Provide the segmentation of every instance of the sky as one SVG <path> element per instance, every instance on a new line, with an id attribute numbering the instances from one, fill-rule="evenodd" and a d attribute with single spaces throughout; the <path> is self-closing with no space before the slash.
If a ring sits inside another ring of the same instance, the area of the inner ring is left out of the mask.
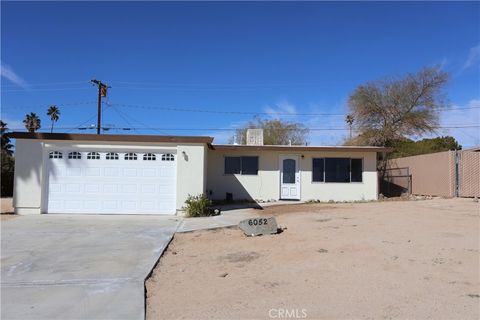
<path id="1" fill-rule="evenodd" d="M 54 132 L 95 133 L 90 127 L 96 124 L 97 92 L 89 80 L 98 79 L 111 86 L 103 105 L 102 125 L 111 129 L 105 133 L 128 134 L 208 135 L 215 137 L 215 143 L 226 143 L 236 129 L 257 115 L 265 119 L 277 118 L 301 123 L 312 129 L 308 140 L 311 145 L 340 145 L 349 134 L 344 119 L 347 109 L 347 100 L 356 87 L 369 81 L 416 72 L 424 67 L 437 65 L 451 74 L 446 90 L 452 110 L 441 112 L 441 126 L 480 125 L 480 2 L 472 2 L 176 2 L 11 2 L 1 1 L 1 118 L 12 129 L 25 131 L 22 121 L 28 112 L 36 112 L 42 120 L 42 131 L 50 131 L 50 121 L 45 112 L 50 104 L 59 106 L 61 113 Z M 480 144 L 480 127 L 438 129 L 434 135 L 452 135 L 465 147 Z"/>

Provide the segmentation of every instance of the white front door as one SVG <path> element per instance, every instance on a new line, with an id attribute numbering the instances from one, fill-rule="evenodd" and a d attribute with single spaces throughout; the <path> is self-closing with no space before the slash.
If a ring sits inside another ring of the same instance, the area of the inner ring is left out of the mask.
<path id="1" fill-rule="evenodd" d="M 280 156 L 280 198 L 288 200 L 300 200 L 300 182 L 299 161 L 299 157 L 295 155 L 289 156 Z"/>

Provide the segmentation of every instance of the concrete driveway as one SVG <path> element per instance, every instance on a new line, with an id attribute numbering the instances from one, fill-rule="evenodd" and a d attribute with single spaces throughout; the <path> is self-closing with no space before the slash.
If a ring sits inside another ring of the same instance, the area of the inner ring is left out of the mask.
<path id="1" fill-rule="evenodd" d="M 1 222 L 1 319 L 145 319 L 144 281 L 165 249 L 182 219 L 174 217 L 144 216 L 91 216 L 53 215 L 21 216 Z"/>

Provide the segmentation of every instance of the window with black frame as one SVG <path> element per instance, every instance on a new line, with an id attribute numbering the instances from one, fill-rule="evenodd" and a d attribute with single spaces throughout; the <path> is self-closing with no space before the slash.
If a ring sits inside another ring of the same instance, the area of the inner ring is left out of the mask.
<path id="1" fill-rule="evenodd" d="M 227 174 L 255 175 L 258 175 L 258 156 L 249 156 L 233 157 L 227 156 L 224 160 L 224 173 Z"/>
<path id="2" fill-rule="evenodd" d="M 312 181 L 315 182 L 324 182 L 324 158 L 314 158 L 312 164 Z"/>
<path id="3" fill-rule="evenodd" d="M 332 182 L 339 183 L 362 182 L 363 172 L 363 159 L 339 158 L 312 158 L 312 182 Z"/>
<path id="4" fill-rule="evenodd" d="M 351 182 L 361 182 L 364 180 L 362 179 L 363 173 L 363 159 L 351 159 Z"/>

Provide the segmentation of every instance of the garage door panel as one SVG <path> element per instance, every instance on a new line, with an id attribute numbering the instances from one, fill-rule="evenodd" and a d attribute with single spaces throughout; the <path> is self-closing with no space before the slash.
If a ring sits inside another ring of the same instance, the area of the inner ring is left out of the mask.
<path id="1" fill-rule="evenodd" d="M 141 192 L 144 194 L 148 193 L 146 194 L 154 193 L 156 192 L 154 184 L 142 184 L 141 187 Z"/>
<path id="2" fill-rule="evenodd" d="M 174 214 L 176 206 L 176 161 L 161 161 L 161 155 L 156 155 L 156 160 L 144 161 L 139 154 L 139 160 L 124 160 L 124 155 L 120 152 L 118 160 L 105 160 L 105 153 L 101 154 L 101 159 L 87 159 L 86 152 L 82 152 L 82 159 L 48 159 L 48 188 L 47 213 L 68 213 L 109 214 L 123 213 L 128 214 Z M 65 158 L 67 153 L 63 153 Z"/>
<path id="3" fill-rule="evenodd" d="M 92 200 L 87 200 L 85 201 L 84 202 L 84 209 L 85 209 L 89 211 L 93 211 L 93 212 L 101 209 L 101 205 L 100 201 Z"/>
<path id="4" fill-rule="evenodd" d="M 106 168 L 104 168 L 104 175 L 107 177 L 117 177 L 119 176 L 119 172 L 118 168 L 108 167 Z"/>
<path id="5" fill-rule="evenodd" d="M 83 201 L 79 200 L 64 200 L 63 203 L 66 210 L 70 211 L 74 211 L 80 209 L 78 208 L 83 209 Z"/>
<path id="6" fill-rule="evenodd" d="M 66 169 L 68 178 L 69 177 L 81 177 L 82 175 L 82 168 L 72 167 L 67 167 Z"/>
<path id="7" fill-rule="evenodd" d="M 118 193 L 118 185 L 114 184 L 105 184 L 103 187 L 103 192 L 107 194 L 110 193 Z"/>
<path id="8" fill-rule="evenodd" d="M 156 169 L 150 168 L 146 168 L 148 169 L 142 169 L 142 176 L 145 177 L 156 177 Z"/>
<path id="9" fill-rule="evenodd" d="M 71 184 L 66 184 L 65 192 L 70 193 L 78 193 L 82 192 L 83 186 L 84 185 L 76 183 L 78 184 L 69 183 Z"/>
<path id="10" fill-rule="evenodd" d="M 62 185 L 58 183 L 51 183 L 49 187 L 49 191 L 52 193 L 58 193 L 62 191 Z"/>
<path id="11" fill-rule="evenodd" d="M 85 184 L 85 193 L 94 193 L 98 194 L 99 193 L 101 189 L 99 184 Z"/>
<path id="12" fill-rule="evenodd" d="M 101 176 L 101 173 L 102 171 L 100 167 L 91 167 L 89 168 L 85 168 L 85 176 L 88 177 L 97 177 Z"/>
<path id="13" fill-rule="evenodd" d="M 124 193 L 136 193 L 137 191 L 137 185 L 133 184 L 125 184 L 121 186 L 121 191 Z"/>

